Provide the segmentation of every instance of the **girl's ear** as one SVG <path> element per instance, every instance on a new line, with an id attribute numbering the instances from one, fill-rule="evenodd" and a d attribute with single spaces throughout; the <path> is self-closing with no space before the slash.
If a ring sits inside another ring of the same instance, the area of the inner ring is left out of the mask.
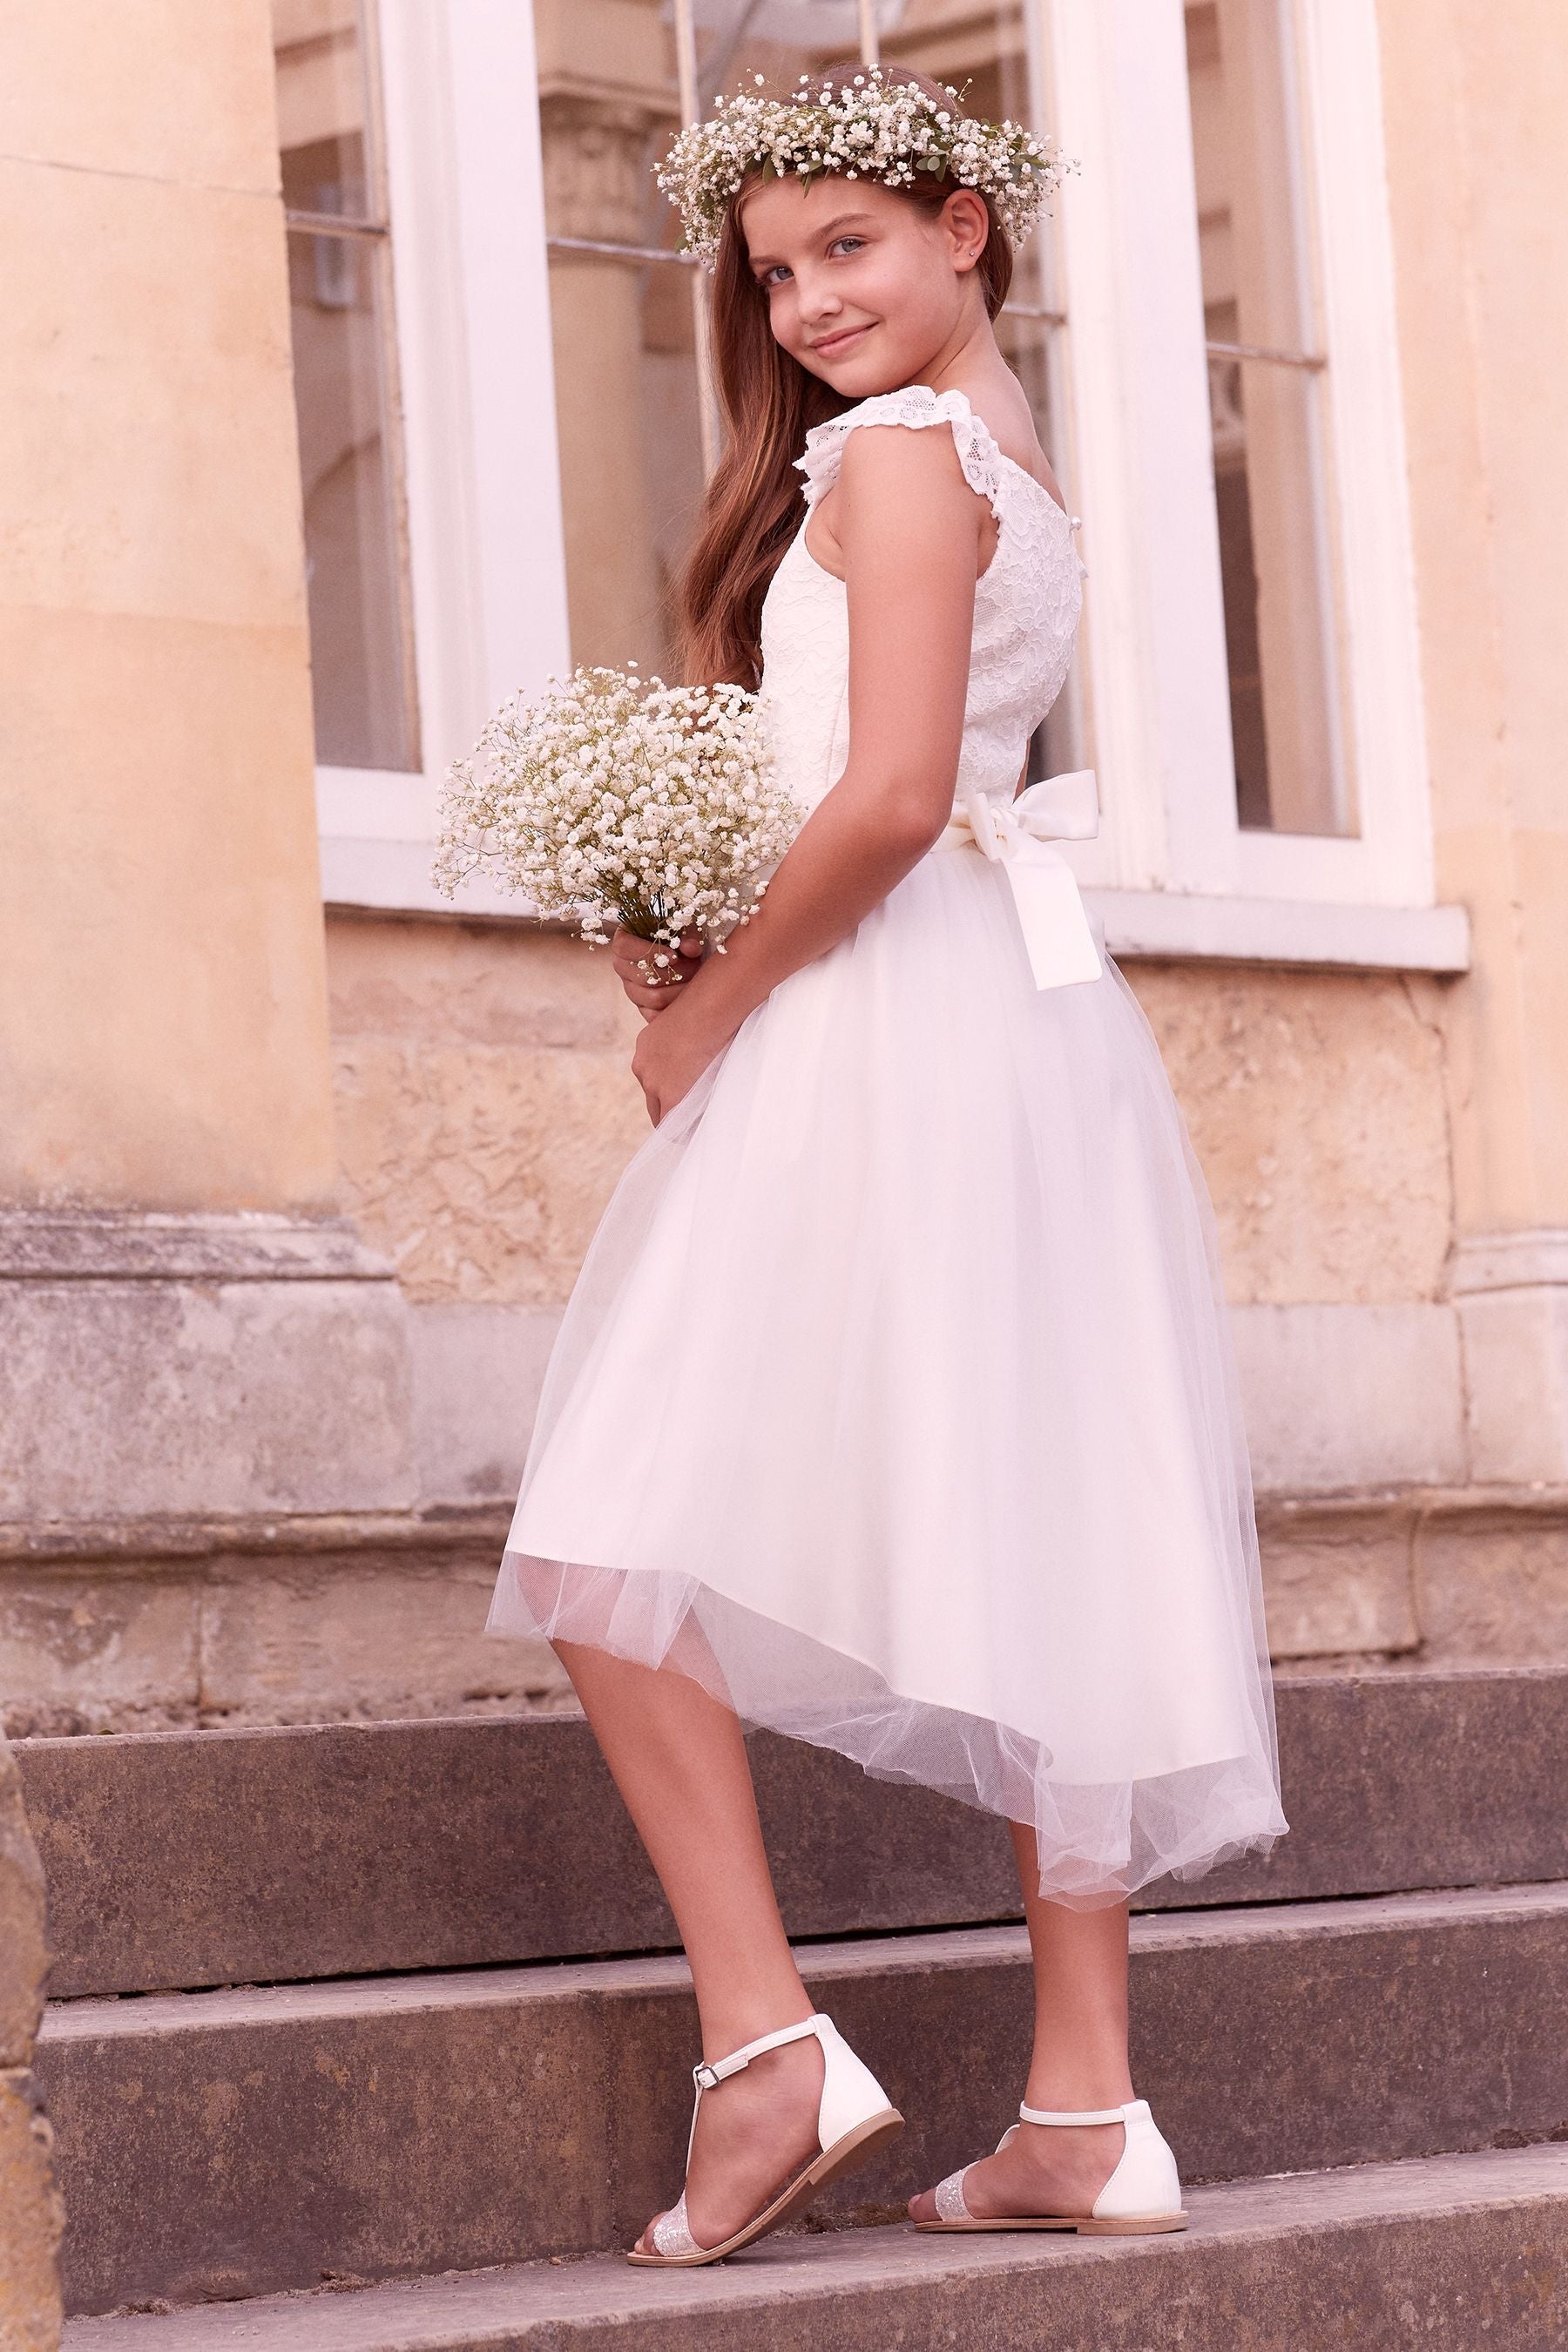
<path id="1" fill-rule="evenodd" d="M 951 259 L 959 271 L 970 270 L 976 265 L 986 243 L 989 230 L 989 218 L 984 200 L 972 189 L 960 187 L 946 200 L 942 215 L 949 241 Z"/>

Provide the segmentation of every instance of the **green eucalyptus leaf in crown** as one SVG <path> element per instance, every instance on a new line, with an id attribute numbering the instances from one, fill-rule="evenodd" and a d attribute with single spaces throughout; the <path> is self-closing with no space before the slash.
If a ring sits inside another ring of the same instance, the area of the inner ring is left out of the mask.
<path id="1" fill-rule="evenodd" d="M 955 106 L 945 107 L 914 82 L 890 80 L 879 64 L 836 89 L 820 76 L 800 75 L 803 94 L 782 99 L 752 91 L 715 98 L 715 115 L 681 131 L 655 172 L 658 186 L 682 214 L 686 248 L 712 268 L 729 202 L 753 170 L 769 178 L 796 173 L 806 185 L 824 172 L 879 179 L 891 188 L 912 184 L 916 172 L 947 177 L 986 196 L 1015 245 L 1028 235 L 1047 197 L 1070 165 L 1051 142 L 1037 139 L 1017 122 L 965 116 L 956 110 L 957 91 L 944 85 Z"/>

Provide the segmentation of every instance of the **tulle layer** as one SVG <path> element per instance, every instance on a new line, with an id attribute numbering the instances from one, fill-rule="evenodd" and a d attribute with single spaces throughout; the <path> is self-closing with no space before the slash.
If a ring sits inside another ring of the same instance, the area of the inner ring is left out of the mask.
<path id="1" fill-rule="evenodd" d="M 1049 1748 L 1006 1725 L 893 1692 L 876 1669 L 732 1601 L 689 1576 L 586 1566 L 507 1553 L 489 1630 L 595 1645 L 626 1660 L 683 1671 L 751 1725 L 763 1726 L 844 1753 L 877 1778 L 919 1784 L 1036 1830 L 1044 1892 L 1079 1909 L 1117 1902 L 1157 1877 L 1190 1878 L 1258 1843 L 1269 1807 L 1259 1800 L 1259 1773 L 1244 1756 L 1192 1765 L 1139 1781 L 1073 1782 L 1055 1777 Z"/>
<path id="2" fill-rule="evenodd" d="M 914 1781 L 1036 1828 L 1043 1892 L 1088 1908 L 1168 1875 L 1188 1879 L 1286 1831 L 1247 1461 L 1206 1198 L 1148 1024 L 1114 965 L 1098 983 L 1037 991 L 1002 870 L 968 847 L 933 849 L 841 945 L 782 982 L 631 1160 L 596 1232 L 553 1349 L 488 1631 L 581 1642 L 690 1675 L 747 1721 L 841 1750 L 879 1777 Z"/>

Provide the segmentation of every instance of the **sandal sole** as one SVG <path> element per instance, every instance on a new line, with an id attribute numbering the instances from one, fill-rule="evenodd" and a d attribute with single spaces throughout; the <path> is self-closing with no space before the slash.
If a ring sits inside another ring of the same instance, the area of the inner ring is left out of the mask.
<path id="1" fill-rule="evenodd" d="M 915 2230 L 934 2233 L 959 2233 L 1008 2231 L 1071 2231 L 1079 2234 L 1134 2235 L 1164 2233 L 1187 2229 L 1190 2217 L 1183 2211 L 1170 2215 L 1121 2219 L 1064 2216 L 1004 2217 L 969 2221 L 920 2221 L 910 2224 Z"/>
<path id="2" fill-rule="evenodd" d="M 835 2180 L 859 2168 L 896 2137 L 905 2124 L 900 2112 L 891 2108 L 873 2116 L 823 2151 L 774 2198 L 768 2207 L 731 2238 L 715 2248 L 699 2250 L 698 2253 L 669 2256 L 628 2250 L 626 2259 L 634 2264 L 653 2267 L 695 2267 L 716 2262 L 746 2246 L 809 2206 L 820 2191 Z"/>

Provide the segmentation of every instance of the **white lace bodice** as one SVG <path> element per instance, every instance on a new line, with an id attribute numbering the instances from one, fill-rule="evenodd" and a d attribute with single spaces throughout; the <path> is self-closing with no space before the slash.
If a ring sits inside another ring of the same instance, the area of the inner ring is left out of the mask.
<path id="1" fill-rule="evenodd" d="M 802 468 L 806 517 L 837 478 L 845 436 L 859 424 L 950 425 L 966 479 L 991 502 L 1000 527 L 995 551 L 976 586 L 971 662 L 955 805 L 971 791 L 1010 796 L 1017 782 L 1029 737 L 1054 703 L 1067 675 L 1080 611 L 1084 572 L 1074 538 L 1077 523 L 1034 477 L 1003 452 L 962 391 L 914 385 L 870 397 L 807 433 Z M 848 751 L 848 631 L 845 583 L 810 557 L 804 520 L 769 584 L 761 618 L 763 705 L 768 713 L 780 782 L 809 810 L 843 772 Z"/>

